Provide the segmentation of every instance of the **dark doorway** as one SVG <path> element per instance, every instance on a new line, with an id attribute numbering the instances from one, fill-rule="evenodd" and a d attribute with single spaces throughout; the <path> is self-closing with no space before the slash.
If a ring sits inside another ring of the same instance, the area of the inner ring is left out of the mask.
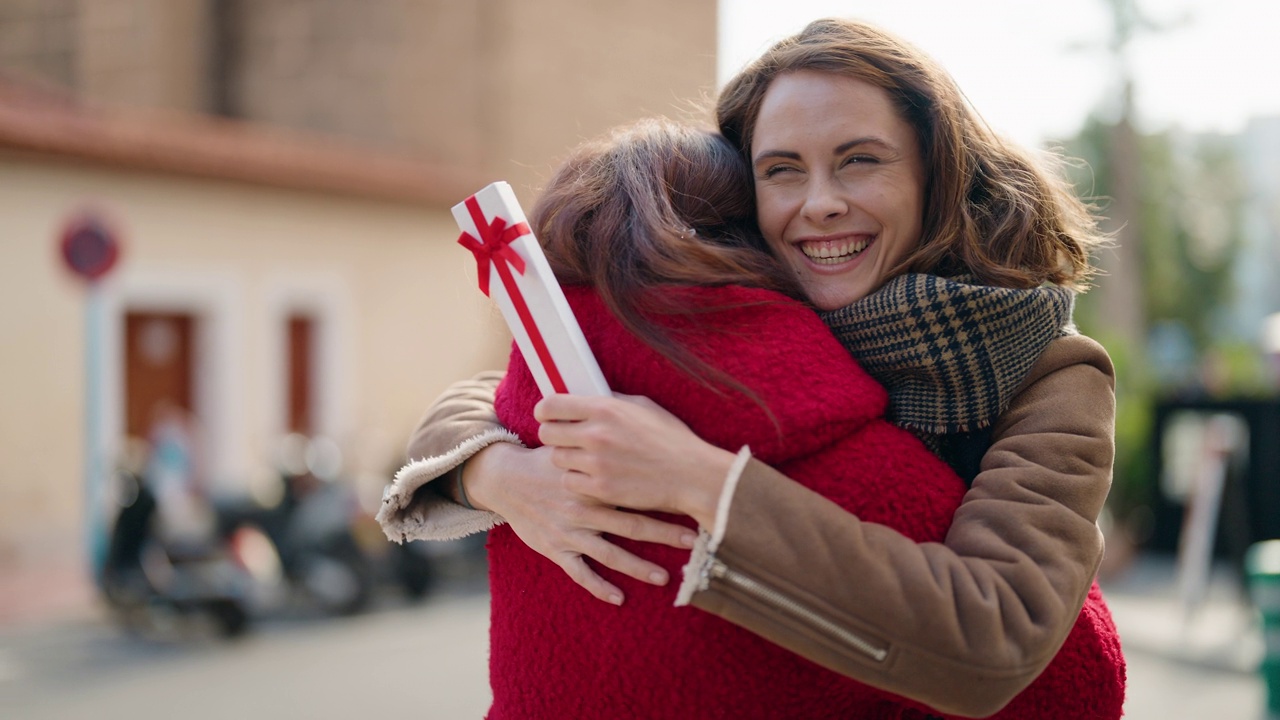
<path id="1" fill-rule="evenodd" d="M 287 320 L 288 347 L 287 358 L 287 432 L 310 436 L 315 429 L 315 408 L 313 388 L 314 384 L 315 360 L 316 321 L 307 315 L 293 314 Z"/>
<path id="2" fill-rule="evenodd" d="M 135 437 L 147 437 L 158 408 L 164 405 L 173 405 L 194 416 L 194 339 L 195 319 L 190 314 L 174 313 L 128 312 L 125 319 L 125 381 L 126 433 Z"/>

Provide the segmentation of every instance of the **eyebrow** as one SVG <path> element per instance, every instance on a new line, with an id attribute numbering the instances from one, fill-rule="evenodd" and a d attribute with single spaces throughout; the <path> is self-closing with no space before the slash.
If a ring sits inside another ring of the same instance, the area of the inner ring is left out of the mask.
<path id="1" fill-rule="evenodd" d="M 793 151 L 777 150 L 766 150 L 758 154 L 753 161 L 753 165 L 763 160 L 773 158 L 777 158 L 795 160 L 800 160 L 799 154 Z"/>
<path id="2" fill-rule="evenodd" d="M 897 148 L 881 138 L 873 136 L 866 136 L 847 141 L 834 149 L 832 155 L 840 155 L 857 146 L 867 144 L 874 145 L 891 152 L 897 152 Z M 765 150 L 755 156 L 752 164 L 756 164 L 763 160 L 773 158 L 796 160 L 801 160 L 799 153 L 793 151 L 777 149 L 778 150 Z"/>
<path id="3" fill-rule="evenodd" d="M 840 145 L 834 150 L 833 155 L 839 155 L 857 146 L 867 144 L 874 145 L 889 151 L 896 152 L 896 147 L 881 138 L 873 136 L 868 136 L 848 141 Z"/>

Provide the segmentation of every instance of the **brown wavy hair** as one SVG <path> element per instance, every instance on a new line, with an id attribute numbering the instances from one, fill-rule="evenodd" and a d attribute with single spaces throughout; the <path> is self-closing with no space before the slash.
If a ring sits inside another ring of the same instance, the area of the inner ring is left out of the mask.
<path id="1" fill-rule="evenodd" d="M 616 129 L 603 138 L 578 146 L 556 172 L 530 213 L 530 222 L 560 283 L 593 287 L 625 327 L 685 371 L 715 387 L 711 379 L 754 397 L 753 393 L 690 352 L 654 318 L 662 315 L 711 313 L 718 308 L 692 305 L 677 291 L 680 286 L 739 285 L 773 290 L 801 299 L 799 287 L 769 253 L 757 226 L 751 171 L 735 147 L 718 134 L 662 119 L 650 119 Z"/>
<path id="2" fill-rule="evenodd" d="M 765 94 L 773 80 L 786 73 L 806 70 L 833 73 L 860 80 L 885 90 L 902 118 L 916 130 L 926 175 L 921 243 L 892 273 L 921 272 L 950 276 L 968 272 L 986 284 L 1008 287 L 1035 287 L 1047 282 L 1083 291 L 1093 271 L 1089 255 L 1108 239 L 1098 229 L 1096 219 L 1058 171 L 1062 159 L 1045 154 L 1039 159 L 996 135 L 967 102 L 949 74 L 919 50 L 890 33 L 860 21 L 827 19 L 812 22 L 798 34 L 780 41 L 735 76 L 721 92 L 715 109 L 720 129 L 749 162 L 754 128 Z"/>

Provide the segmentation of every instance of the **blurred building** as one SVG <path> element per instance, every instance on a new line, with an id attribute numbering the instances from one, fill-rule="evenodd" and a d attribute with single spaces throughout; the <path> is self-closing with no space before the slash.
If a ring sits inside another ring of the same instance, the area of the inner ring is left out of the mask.
<path id="1" fill-rule="evenodd" d="M 608 127 L 649 114 L 676 115 L 715 90 L 716 8 L 715 0 L 621 0 L 599 4 L 575 0 L 83 0 L 0 0 L 0 69 L 11 76 L 53 83 L 90 102 L 211 114 L 332 134 L 376 147 L 501 176 L 523 191 L 533 189 L 567 147 Z"/>
<path id="2" fill-rule="evenodd" d="M 458 246 L 449 207 L 491 180 L 508 179 L 528 208 L 538 185 L 571 146 L 620 122 L 655 114 L 684 117 L 715 88 L 716 15 L 715 0 L 628 0 L 606 3 L 524 0 L 0 0 L 0 316 L 5 374 L 0 382 L 0 570 L 82 567 L 87 461 L 115 464 L 129 435 L 144 435 L 156 405 L 172 402 L 196 417 L 200 473 L 213 492 L 235 492 L 270 467 L 273 443 L 288 430 L 330 435 L 343 446 L 349 475 L 385 480 L 422 409 L 447 382 L 505 362 L 508 336 L 476 287 L 474 261 Z M 92 285 L 73 277 L 58 255 L 62 235 L 87 218 L 120 239 L 120 263 Z"/>

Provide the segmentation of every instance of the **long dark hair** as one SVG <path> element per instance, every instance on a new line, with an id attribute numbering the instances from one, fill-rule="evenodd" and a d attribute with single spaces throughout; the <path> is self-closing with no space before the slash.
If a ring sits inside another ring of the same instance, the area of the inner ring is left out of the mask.
<path id="1" fill-rule="evenodd" d="M 799 288 L 769 253 L 757 227 L 751 171 L 734 147 L 716 133 L 661 119 L 649 119 L 614 130 L 604 138 L 578 146 L 556 172 L 530 213 L 530 222 L 558 279 L 564 284 L 592 286 L 625 327 L 680 368 L 704 381 L 715 380 L 741 391 L 746 389 L 693 354 L 654 318 L 666 314 L 692 315 L 717 309 L 690 305 L 677 290 L 681 286 L 739 285 L 774 290 L 799 299 Z"/>

